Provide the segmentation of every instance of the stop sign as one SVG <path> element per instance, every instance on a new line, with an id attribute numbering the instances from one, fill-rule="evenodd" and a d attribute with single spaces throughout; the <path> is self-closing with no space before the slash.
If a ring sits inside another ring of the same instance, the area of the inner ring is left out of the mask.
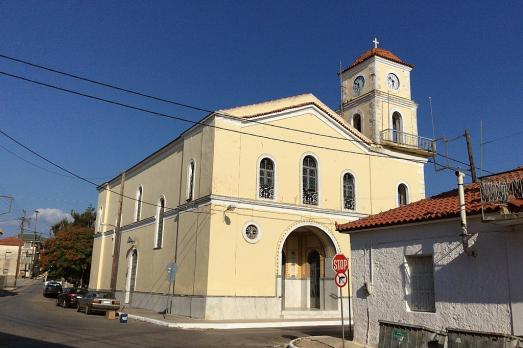
<path id="1" fill-rule="evenodd" d="M 337 273 L 346 273 L 349 267 L 349 260 L 342 254 L 336 254 L 332 260 L 332 269 Z"/>

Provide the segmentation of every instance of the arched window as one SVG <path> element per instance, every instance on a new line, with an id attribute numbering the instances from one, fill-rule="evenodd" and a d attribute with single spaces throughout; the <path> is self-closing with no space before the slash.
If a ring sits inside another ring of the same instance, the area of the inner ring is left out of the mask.
<path id="1" fill-rule="evenodd" d="M 193 199 L 194 187 L 195 167 L 195 161 L 191 160 L 188 167 L 187 178 L 187 192 L 186 197 L 187 201 L 191 201 Z"/>
<path id="2" fill-rule="evenodd" d="M 355 210 L 355 182 L 354 177 L 350 173 L 346 173 L 343 177 L 343 205 L 345 209 L 354 210 Z"/>
<path id="3" fill-rule="evenodd" d="M 155 241 L 155 248 L 160 248 L 162 247 L 163 239 L 164 217 L 165 209 L 165 199 L 161 196 L 159 203 L 157 217 L 158 221 L 157 226 L 157 231 Z"/>
<path id="4" fill-rule="evenodd" d="M 103 224 L 103 206 L 100 206 L 98 211 L 97 220 L 97 232 L 101 232 Z"/>
<path id="5" fill-rule="evenodd" d="M 398 185 L 397 193 L 398 199 L 398 205 L 401 206 L 408 204 L 408 189 L 406 185 L 402 183 Z"/>
<path id="6" fill-rule="evenodd" d="M 141 219 L 142 201 L 143 194 L 143 190 L 142 186 L 140 186 L 137 191 L 136 197 L 135 214 L 135 221 L 139 221 Z"/>
<path id="7" fill-rule="evenodd" d="M 318 205 L 318 174 L 317 163 L 313 156 L 307 155 L 303 160 L 302 171 L 303 193 L 303 203 L 305 204 Z"/>
<path id="8" fill-rule="evenodd" d="M 264 158 L 260 161 L 259 172 L 259 197 L 267 199 L 274 199 L 274 162 L 269 158 Z"/>
<path id="9" fill-rule="evenodd" d="M 362 132 L 362 119 L 360 114 L 355 114 L 352 119 L 353 127 L 360 132 Z"/>
<path id="10" fill-rule="evenodd" d="M 400 113 L 398 112 L 394 112 L 392 117 L 393 135 L 393 141 L 397 143 L 403 143 L 403 133 L 402 118 Z"/>

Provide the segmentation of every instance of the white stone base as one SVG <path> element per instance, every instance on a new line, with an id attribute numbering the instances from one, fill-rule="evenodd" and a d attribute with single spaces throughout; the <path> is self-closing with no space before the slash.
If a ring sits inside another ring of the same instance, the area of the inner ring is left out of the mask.
<path id="1" fill-rule="evenodd" d="M 135 292 L 132 296 L 129 304 L 124 303 L 125 293 L 118 290 L 116 293 L 116 298 L 122 301 L 123 306 L 148 309 L 159 312 L 169 308 L 171 314 L 198 319 L 213 320 L 245 320 L 268 319 L 278 319 L 293 318 L 298 319 L 317 318 L 338 318 L 340 314 L 338 310 L 287 310 L 282 311 L 281 304 L 281 299 L 276 297 L 244 297 L 182 296 L 178 295 L 170 297 L 166 295 Z M 348 316 L 348 311 L 347 304 L 344 302 L 345 312 L 345 316 Z"/>

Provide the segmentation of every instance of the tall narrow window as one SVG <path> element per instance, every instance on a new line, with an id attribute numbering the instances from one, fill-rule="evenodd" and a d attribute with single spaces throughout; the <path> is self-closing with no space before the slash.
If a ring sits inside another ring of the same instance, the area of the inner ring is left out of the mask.
<path id="1" fill-rule="evenodd" d="M 353 127 L 357 129 L 360 132 L 362 132 L 362 122 L 361 115 L 359 114 L 355 114 L 353 117 Z"/>
<path id="2" fill-rule="evenodd" d="M 141 215 L 142 203 L 143 190 L 142 186 L 140 186 L 137 191 L 136 198 L 135 220 L 135 221 L 139 221 L 141 219 Z"/>
<path id="3" fill-rule="evenodd" d="M 318 205 L 318 177 L 317 162 L 313 157 L 309 155 L 303 159 L 302 172 L 303 194 L 303 203 L 305 204 Z"/>
<path id="4" fill-rule="evenodd" d="M 435 312 L 434 280 L 433 269 L 433 256 L 423 256 L 419 255 L 411 256 L 406 256 L 406 266 L 408 286 L 407 289 L 408 292 L 407 297 L 410 310 L 414 311 L 429 312 Z"/>
<path id="5" fill-rule="evenodd" d="M 398 205 L 401 206 L 408 204 L 408 189 L 406 185 L 405 184 L 402 184 L 398 185 L 397 193 L 398 197 Z"/>
<path id="6" fill-rule="evenodd" d="M 158 211 L 158 218 L 156 240 L 155 244 L 155 248 L 160 248 L 162 247 L 163 235 L 164 219 L 165 207 L 165 201 L 163 197 L 161 197 L 159 202 Z"/>
<path id="7" fill-rule="evenodd" d="M 393 141 L 397 143 L 404 143 L 403 138 L 402 119 L 401 114 L 398 112 L 394 112 L 392 116 L 393 134 Z"/>
<path id="8" fill-rule="evenodd" d="M 269 158 L 263 158 L 260 163 L 259 172 L 259 198 L 271 199 L 275 198 L 274 197 L 274 162 Z"/>
<path id="9" fill-rule="evenodd" d="M 99 208 L 97 218 L 97 232 L 101 232 L 103 224 L 102 220 L 103 218 L 103 206 L 102 206 L 100 207 Z"/>
<path id="10" fill-rule="evenodd" d="M 343 177 L 343 200 L 344 208 L 347 209 L 351 210 L 355 210 L 355 183 L 354 178 L 350 173 L 346 173 Z"/>
<path id="11" fill-rule="evenodd" d="M 194 185 L 195 167 L 195 163 L 192 159 L 191 161 L 188 168 L 187 179 L 187 201 L 191 201 L 193 198 Z"/>

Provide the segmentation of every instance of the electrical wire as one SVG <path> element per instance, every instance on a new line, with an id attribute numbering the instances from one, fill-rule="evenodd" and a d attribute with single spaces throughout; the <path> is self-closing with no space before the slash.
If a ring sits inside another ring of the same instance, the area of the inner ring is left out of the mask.
<path id="1" fill-rule="evenodd" d="M 392 155 L 383 155 L 371 150 L 374 154 L 367 154 L 348 150 L 338 149 L 312 144 L 303 143 L 286 139 L 282 139 L 258 134 L 250 133 L 210 124 L 200 121 L 195 121 L 185 118 L 171 115 L 120 102 L 80 92 L 47 83 L 38 81 L 17 75 L 8 73 L 4 71 L 0 71 L 0 74 L 27 82 L 83 97 L 103 102 L 109 104 L 150 114 L 157 117 L 178 120 L 195 125 L 199 125 L 239 134 L 247 135 L 264 139 L 277 141 L 285 143 L 317 148 L 319 149 L 330 150 L 358 155 L 400 159 L 417 163 L 425 163 L 425 160 L 414 160 Z"/>
<path id="2" fill-rule="evenodd" d="M 64 174 L 53 171 L 47 168 L 43 167 L 24 158 L 0 144 L 0 148 L 1 148 L 10 154 L 19 159 L 37 168 L 52 174 L 64 177 L 71 178 L 76 178 L 73 176 Z M 110 178 L 115 176 L 107 176 L 105 177 L 101 177 L 87 178 L 94 180 L 105 179 Z"/>
<path id="3" fill-rule="evenodd" d="M 108 83 L 100 81 L 87 77 L 60 70 L 22 59 L 10 56 L 0 53 L 0 58 L 12 61 L 40 69 L 79 80 L 116 90 L 158 101 L 202 112 L 213 113 L 217 115 L 229 117 L 237 119 L 238 117 L 229 114 L 200 107 L 152 95 L 144 92 L 138 91 Z M 242 118 L 242 121 L 256 123 L 287 130 L 299 132 L 307 134 L 361 143 L 367 143 L 361 140 L 349 139 L 303 130 L 272 124 L 265 123 L 255 120 Z M 464 135 L 459 135 L 447 141 L 451 142 L 460 138 Z M 468 165 L 466 163 L 447 157 L 455 162 Z M 187 120 L 179 118 L 180 120 L 187 121 Z M 46 86 L 48 87 L 55 88 L 48 85 Z M 520 132 L 513 134 L 514 135 L 519 134 Z M 14 75 L 10 75 L 11 77 L 15 77 Z"/>
<path id="4" fill-rule="evenodd" d="M 481 143 L 481 145 L 485 145 L 491 143 L 499 141 L 504 140 L 511 137 L 518 135 L 523 134 L 523 129 L 522 131 L 518 131 L 507 135 L 489 140 Z"/>
<path id="5" fill-rule="evenodd" d="M 244 118 L 240 118 L 236 116 L 222 112 L 208 109 L 201 107 L 179 102 L 164 98 L 151 95 L 144 92 L 137 91 L 107 83 L 95 80 L 90 78 L 44 66 L 39 64 L 16 58 L 2 54 L 0 54 L 0 58 L 6 59 L 58 74 L 94 84 L 116 90 L 147 98 L 153 100 L 162 102 L 194 110 L 231 118 L 236 119 L 240 119 L 247 123 L 255 123 L 277 128 L 287 130 L 318 136 L 343 140 L 353 142 L 367 144 L 365 141 L 353 139 L 348 139 L 320 133 L 297 129 L 280 125 L 266 123 L 256 120 Z"/>

